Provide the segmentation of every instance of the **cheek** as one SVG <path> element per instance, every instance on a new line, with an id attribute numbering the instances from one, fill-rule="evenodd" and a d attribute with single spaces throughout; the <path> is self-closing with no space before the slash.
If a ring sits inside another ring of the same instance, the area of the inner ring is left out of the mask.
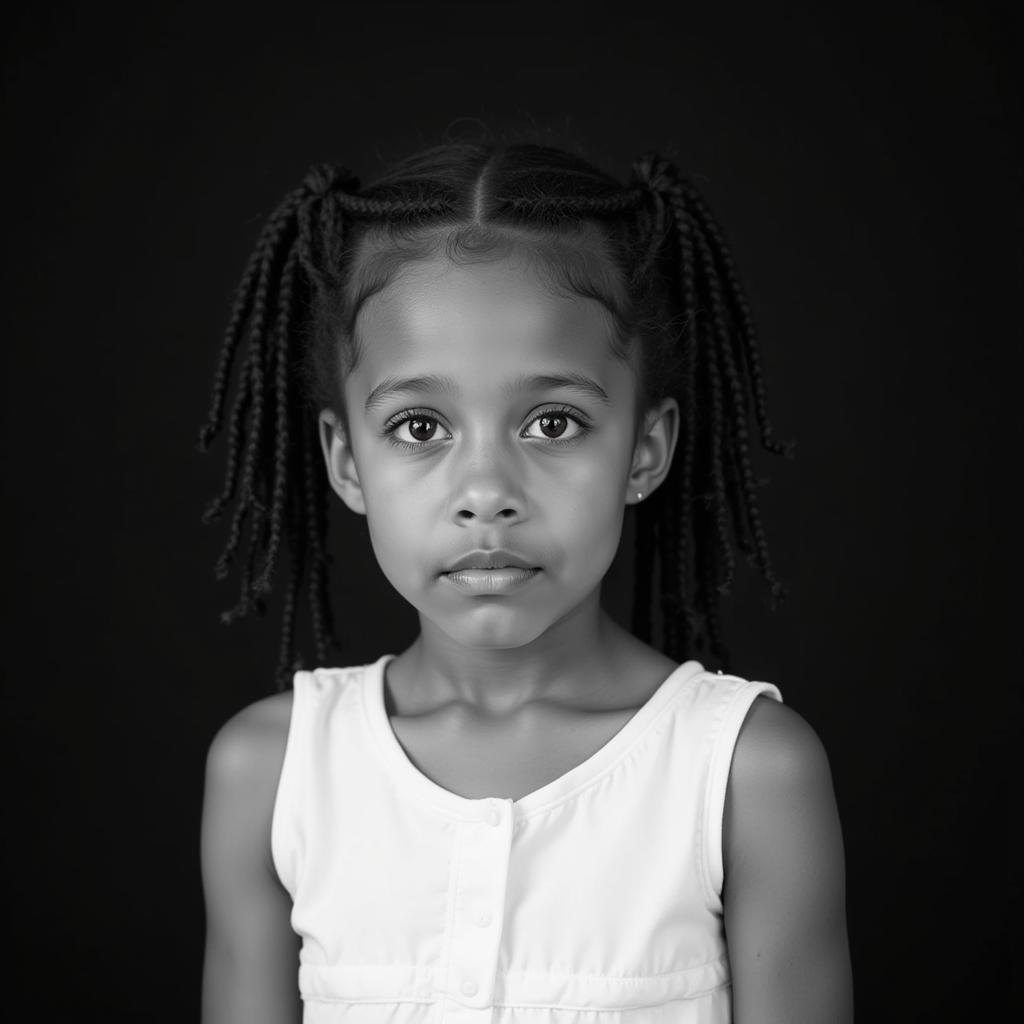
<path id="1" fill-rule="evenodd" d="M 368 504 L 367 519 L 371 542 L 379 560 L 383 562 L 405 558 L 410 550 L 415 550 L 423 541 L 426 529 L 422 523 L 418 528 L 412 508 L 400 502 L 369 499 Z"/>
<path id="2" fill-rule="evenodd" d="M 550 489 L 551 498 L 561 509 L 562 530 L 575 539 L 575 545 L 592 549 L 596 557 L 598 552 L 615 551 L 618 545 L 624 514 L 624 498 L 629 465 L 621 450 L 604 451 L 600 457 L 569 468 L 552 479 Z"/>

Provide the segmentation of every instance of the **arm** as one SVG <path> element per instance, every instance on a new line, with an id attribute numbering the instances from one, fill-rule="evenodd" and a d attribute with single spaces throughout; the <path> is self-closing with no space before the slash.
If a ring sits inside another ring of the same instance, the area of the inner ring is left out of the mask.
<path id="1" fill-rule="evenodd" d="M 270 825 L 290 717 L 291 692 L 260 701 L 236 715 L 217 734 L 208 753 L 202 824 L 201 858 L 207 925 L 202 998 L 202 1024 L 285 1024 L 302 1020 L 297 984 L 299 940 L 290 927 L 291 900 L 277 877 L 271 858 Z"/>
<path id="2" fill-rule="evenodd" d="M 853 986 L 845 916 L 845 865 L 841 831 L 827 755 L 816 733 L 794 710 L 763 696 L 755 700 L 741 729 L 734 752 L 724 809 L 723 832 L 725 929 L 733 981 L 733 1009 L 735 1024 L 850 1024 L 853 1020 Z"/>

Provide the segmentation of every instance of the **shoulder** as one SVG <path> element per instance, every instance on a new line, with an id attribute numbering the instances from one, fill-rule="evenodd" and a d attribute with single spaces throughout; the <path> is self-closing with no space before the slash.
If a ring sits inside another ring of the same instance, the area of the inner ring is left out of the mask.
<path id="1" fill-rule="evenodd" d="M 755 698 L 741 726 L 734 749 L 726 793 L 723 827 L 723 851 L 727 867 L 752 850 L 775 844 L 780 824 L 792 816 L 826 812 L 834 803 L 831 769 L 824 744 L 812 726 L 794 709 L 761 694 Z"/>
<path id="2" fill-rule="evenodd" d="M 218 731 L 211 742 L 207 757 L 207 776 L 237 783 L 277 774 L 281 768 L 290 724 L 293 694 L 290 690 L 254 702 L 233 715 Z"/>
<path id="3" fill-rule="evenodd" d="M 852 1021 L 852 986 L 845 916 L 845 864 L 841 829 L 826 749 L 816 732 L 795 710 L 766 697 L 758 697 L 751 705 L 735 746 L 726 794 L 722 836 L 724 868 L 723 900 L 738 1017 L 761 1014 L 756 1019 Z"/>
<path id="4" fill-rule="evenodd" d="M 270 863 L 270 833 L 277 790 L 283 764 L 289 729 L 293 694 L 289 691 L 256 701 L 235 714 L 217 731 L 207 753 L 203 824 L 204 844 L 223 845 L 226 850 L 241 848 L 240 844 L 257 849 L 261 860 Z"/>
<path id="5" fill-rule="evenodd" d="M 829 777 L 828 757 L 823 742 L 810 724 L 794 709 L 765 695 L 760 695 L 754 699 L 741 726 L 734 751 L 729 781 L 745 787 L 752 785 L 778 786 L 821 781 Z"/>
<path id="6" fill-rule="evenodd" d="M 289 731 L 292 696 L 290 691 L 255 702 L 231 717 L 218 731 L 209 747 L 201 829 L 201 869 L 206 917 L 206 947 L 203 976 L 203 1021 L 299 1021 L 301 1014 L 294 973 L 299 954 L 296 936 L 290 925 L 291 899 L 275 869 L 271 844 L 274 804 Z"/>
<path id="7" fill-rule="evenodd" d="M 829 761 L 823 742 L 808 722 L 793 709 L 762 695 L 754 700 L 742 725 L 735 746 L 728 779 L 722 825 L 722 849 L 725 884 L 734 893 L 747 881 L 755 886 L 799 873 L 801 868 L 817 872 L 819 881 L 840 884 L 844 871 L 841 832 Z"/>

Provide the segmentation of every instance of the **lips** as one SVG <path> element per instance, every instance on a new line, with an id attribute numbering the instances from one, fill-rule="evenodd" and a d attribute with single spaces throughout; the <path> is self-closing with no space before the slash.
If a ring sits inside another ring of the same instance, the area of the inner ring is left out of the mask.
<path id="1" fill-rule="evenodd" d="M 540 568 L 522 556 L 511 552 L 498 549 L 488 551 L 480 550 L 468 553 L 457 560 L 442 575 L 442 579 L 465 595 L 473 597 L 510 595 L 518 592 L 540 573 Z"/>
<path id="2" fill-rule="evenodd" d="M 469 570 L 497 570 L 506 569 L 535 570 L 539 568 L 536 564 L 515 553 L 500 549 L 493 550 L 479 550 L 470 552 L 460 558 L 449 566 L 444 573 L 451 573 Z"/>

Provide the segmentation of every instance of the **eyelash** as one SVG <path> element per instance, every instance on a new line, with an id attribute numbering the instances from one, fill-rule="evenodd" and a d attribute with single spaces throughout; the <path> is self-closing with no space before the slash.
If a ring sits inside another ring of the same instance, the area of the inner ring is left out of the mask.
<path id="1" fill-rule="evenodd" d="M 433 445 L 435 440 L 409 442 L 396 437 L 395 433 L 402 423 L 417 419 L 421 419 L 433 421 L 446 430 L 440 417 L 431 410 L 414 408 L 406 410 L 392 417 L 384 424 L 383 433 L 391 444 L 404 450 L 421 451 Z M 547 415 L 561 415 L 574 422 L 580 430 L 575 436 L 567 439 L 551 438 L 543 438 L 546 444 L 559 447 L 573 445 L 583 437 L 591 429 L 592 425 L 588 418 L 574 408 L 565 406 L 553 406 L 540 409 L 527 421 L 520 433 L 521 438 L 532 424 Z"/>

